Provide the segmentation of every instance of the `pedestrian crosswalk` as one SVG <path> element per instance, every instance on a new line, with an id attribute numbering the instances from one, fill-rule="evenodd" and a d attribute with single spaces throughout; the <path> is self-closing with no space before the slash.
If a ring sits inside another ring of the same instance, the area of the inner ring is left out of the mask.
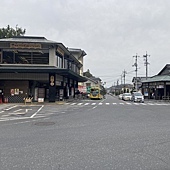
<path id="1" fill-rule="evenodd" d="M 117 105 L 124 106 L 128 106 L 132 105 L 137 106 L 141 105 L 142 106 L 170 106 L 170 103 L 155 103 L 157 102 L 153 103 L 148 103 L 150 102 L 146 103 L 141 103 L 127 102 L 122 102 L 114 103 L 116 102 L 112 103 L 101 103 L 103 102 L 97 103 L 98 102 L 94 103 L 88 103 L 90 102 L 86 103 L 82 103 L 83 102 L 79 103 L 65 103 L 65 105 L 69 105 L 73 106 L 77 105 L 78 106 L 90 106 L 88 105 L 95 106 L 101 106 L 106 105 L 104 106 L 109 106 L 114 105 L 112 106 Z"/>

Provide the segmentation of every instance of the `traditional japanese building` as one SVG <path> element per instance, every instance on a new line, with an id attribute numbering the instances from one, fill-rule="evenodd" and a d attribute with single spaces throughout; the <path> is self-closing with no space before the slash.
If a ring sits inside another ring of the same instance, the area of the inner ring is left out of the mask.
<path id="1" fill-rule="evenodd" d="M 2 101 L 6 100 L 7 98 L 8 102 L 23 102 L 23 98 L 27 96 L 33 96 L 33 101 L 43 100 L 51 102 L 55 102 L 56 101 L 74 97 L 75 92 L 78 88 L 78 82 L 83 82 L 87 80 L 80 73 L 83 66 L 82 61 L 79 61 L 80 57 L 82 59 L 86 54 L 83 50 L 79 49 L 71 49 L 71 51 L 61 43 L 53 41 L 47 40 L 46 38 L 42 37 L 19 36 L 19 37 L 0 39 L 0 97 Z M 76 56 L 78 54 L 79 58 Z"/>
<path id="2" fill-rule="evenodd" d="M 147 95 L 147 96 L 149 99 L 154 97 L 156 99 L 165 99 L 170 97 L 170 64 L 167 64 L 158 74 L 152 77 L 142 81 L 142 90 L 144 95 L 148 94 Z"/>

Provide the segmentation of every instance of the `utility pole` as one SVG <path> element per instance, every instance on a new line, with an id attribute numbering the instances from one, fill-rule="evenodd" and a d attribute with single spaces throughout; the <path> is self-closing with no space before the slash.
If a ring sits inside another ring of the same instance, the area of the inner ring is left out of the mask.
<path id="1" fill-rule="evenodd" d="M 119 84 L 119 79 L 117 79 L 117 87 Z"/>
<path id="2" fill-rule="evenodd" d="M 114 82 L 114 95 L 116 95 L 116 85 L 115 87 L 116 82 Z"/>
<path id="3" fill-rule="evenodd" d="M 146 66 L 146 81 L 148 77 L 148 63 L 149 65 L 148 60 L 148 56 L 151 56 L 147 54 L 147 50 L 146 53 L 146 55 L 143 55 L 145 63 L 144 61 L 144 65 Z"/>
<path id="4" fill-rule="evenodd" d="M 124 69 L 123 73 L 124 83 L 124 94 L 125 92 L 125 77 L 127 73 Z"/>
<path id="5" fill-rule="evenodd" d="M 136 91 L 138 90 L 137 81 L 137 73 L 138 69 L 137 58 L 140 57 L 136 54 L 137 55 L 132 57 L 135 57 L 135 61 L 134 65 L 131 66 L 135 66 L 136 78 L 135 86 L 137 87 L 135 87 Z"/>

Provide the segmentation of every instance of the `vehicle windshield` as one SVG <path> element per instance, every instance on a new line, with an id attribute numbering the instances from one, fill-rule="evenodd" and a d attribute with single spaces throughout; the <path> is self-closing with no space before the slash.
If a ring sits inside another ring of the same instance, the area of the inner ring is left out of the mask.
<path id="1" fill-rule="evenodd" d="M 131 96 L 131 94 L 129 93 L 125 93 L 124 96 Z"/>
<path id="2" fill-rule="evenodd" d="M 144 96 L 140 93 L 134 93 L 135 96 Z"/>
<path id="3" fill-rule="evenodd" d="M 97 89 L 92 89 L 91 92 L 93 94 L 98 94 L 99 92 L 99 90 Z"/>

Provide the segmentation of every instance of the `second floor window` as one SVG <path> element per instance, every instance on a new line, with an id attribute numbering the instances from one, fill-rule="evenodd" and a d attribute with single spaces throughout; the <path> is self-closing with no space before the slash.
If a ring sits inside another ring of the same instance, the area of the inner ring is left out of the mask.
<path id="1" fill-rule="evenodd" d="M 1 63 L 4 64 L 49 64 L 49 57 L 48 53 L 44 53 L 41 51 L 34 52 L 20 51 L 3 51 L 3 53 L 1 57 Z"/>
<path id="2" fill-rule="evenodd" d="M 57 67 L 62 68 L 63 67 L 62 62 L 63 64 L 62 59 L 60 56 L 55 56 L 57 57 Z"/>

